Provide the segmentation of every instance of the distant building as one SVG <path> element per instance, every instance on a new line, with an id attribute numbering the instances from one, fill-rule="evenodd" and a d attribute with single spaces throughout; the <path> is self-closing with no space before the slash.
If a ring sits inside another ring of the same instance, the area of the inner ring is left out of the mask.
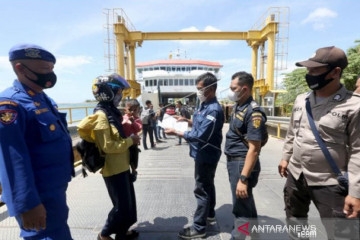
<path id="1" fill-rule="evenodd" d="M 198 76 L 206 72 L 210 72 L 216 75 L 216 76 L 220 81 L 219 72 L 222 67 L 218 62 L 214 62 L 198 60 L 178 59 L 169 59 L 167 60 L 158 60 L 139 63 L 136 65 L 137 73 L 137 81 L 141 84 L 142 92 L 153 93 L 160 91 L 160 101 L 163 103 L 172 103 L 177 100 L 181 100 L 185 104 L 195 105 L 196 99 L 196 85 L 195 81 Z"/>

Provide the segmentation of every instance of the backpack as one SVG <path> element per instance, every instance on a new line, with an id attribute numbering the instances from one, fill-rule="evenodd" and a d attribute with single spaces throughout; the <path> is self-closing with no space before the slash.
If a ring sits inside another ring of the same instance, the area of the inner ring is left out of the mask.
<path id="1" fill-rule="evenodd" d="M 105 161 L 105 154 L 103 154 L 101 150 L 97 147 L 95 143 L 91 142 L 81 139 L 81 141 L 75 145 L 76 149 L 79 153 L 82 159 L 82 167 L 83 165 L 82 173 L 84 177 L 88 176 L 85 169 L 93 173 L 95 173 L 100 169 L 104 167 Z M 99 110 L 102 110 L 106 115 L 110 124 L 112 124 L 118 129 L 120 136 L 124 136 L 123 130 L 118 126 L 122 124 L 115 120 L 119 118 L 113 114 L 106 106 L 102 106 L 100 103 L 94 108 L 94 113 Z"/>
<path id="2" fill-rule="evenodd" d="M 149 124 L 150 114 L 150 109 L 146 109 L 146 110 L 144 109 L 141 113 L 140 120 L 141 118 L 142 124 Z"/>
<path id="3" fill-rule="evenodd" d="M 84 168 L 93 173 L 97 172 L 100 169 L 104 166 L 105 162 L 105 158 L 100 152 L 95 143 L 89 142 L 83 139 L 78 143 L 76 144 L 76 148 L 80 155 L 81 155 L 83 168 L 82 172 L 84 177 L 88 176 Z"/>

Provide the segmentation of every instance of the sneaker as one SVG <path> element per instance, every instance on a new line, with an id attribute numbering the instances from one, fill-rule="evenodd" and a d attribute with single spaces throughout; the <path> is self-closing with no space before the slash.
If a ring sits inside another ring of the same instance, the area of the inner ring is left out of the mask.
<path id="1" fill-rule="evenodd" d="M 189 228 L 185 228 L 179 232 L 178 236 L 183 239 L 189 239 L 202 238 L 206 236 L 206 232 L 205 231 L 201 232 L 199 232 L 192 227 L 187 227 Z"/>

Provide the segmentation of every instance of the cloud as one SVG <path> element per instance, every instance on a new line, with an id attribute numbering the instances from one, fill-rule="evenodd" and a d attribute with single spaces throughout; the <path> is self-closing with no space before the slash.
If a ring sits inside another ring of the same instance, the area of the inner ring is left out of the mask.
<path id="1" fill-rule="evenodd" d="M 317 9 L 309 14 L 306 19 L 305 19 L 300 23 L 305 24 L 312 24 L 314 30 L 322 30 L 326 28 L 329 25 L 329 21 L 328 20 L 332 18 L 336 18 L 338 15 L 337 13 L 327 8 L 317 8 Z"/>
<path id="2" fill-rule="evenodd" d="M 8 69 L 10 68 L 10 64 L 8 56 L 0 56 L 0 69 Z"/>
<path id="3" fill-rule="evenodd" d="M 65 73 L 76 74 L 81 72 L 80 68 L 84 65 L 90 64 L 93 62 L 93 58 L 89 56 L 61 56 L 61 55 L 57 57 L 57 62 L 55 66 L 56 68 L 55 67 L 56 72 L 63 73 Z"/>
<path id="4" fill-rule="evenodd" d="M 55 26 L 49 26 L 47 30 L 51 33 L 49 38 L 50 42 L 48 45 L 51 50 L 55 52 L 60 49 L 67 44 L 80 39 L 94 35 L 99 34 L 103 32 L 103 26 L 98 22 L 102 23 L 103 21 L 102 19 L 89 17 L 89 19 L 87 19 L 82 22 L 75 24 L 71 23 L 62 25 L 60 30 Z"/>
<path id="5" fill-rule="evenodd" d="M 188 46 L 189 45 L 200 45 L 219 46 L 224 46 L 229 44 L 231 42 L 228 40 L 180 40 L 176 42 L 180 43 L 179 44 Z M 180 30 L 179 32 L 200 32 L 200 30 L 194 26 L 190 26 L 192 27 L 185 28 Z M 206 32 L 220 32 L 222 31 L 212 26 L 206 26 L 203 31 Z"/>

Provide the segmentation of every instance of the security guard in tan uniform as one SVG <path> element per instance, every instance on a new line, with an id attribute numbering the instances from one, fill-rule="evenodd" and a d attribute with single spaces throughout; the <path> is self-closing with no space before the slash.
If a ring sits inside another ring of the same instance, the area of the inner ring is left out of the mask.
<path id="1" fill-rule="evenodd" d="M 340 83 L 341 76 L 348 63 L 346 55 L 341 49 L 334 47 L 325 47 L 317 50 L 315 56 L 306 61 L 296 63 L 296 65 L 307 68 L 306 80 L 311 92 L 299 95 L 295 101 L 289 127 L 286 138 L 283 151 L 283 157 L 278 167 L 281 176 L 288 177 L 284 190 L 285 209 L 288 223 L 293 224 L 299 224 L 299 220 L 303 219 L 307 223 L 307 214 L 312 200 L 320 214 L 322 222 L 325 226 L 329 239 L 334 238 L 338 239 L 343 229 L 337 229 L 333 220 L 339 217 L 356 218 L 360 217 L 360 102 L 360 96 L 349 91 Z M 315 138 L 309 123 L 305 105 L 308 98 L 314 121 L 319 133 L 336 164 L 342 173 L 348 172 L 349 182 L 349 191 L 339 185 L 336 175 L 331 168 Z M 358 232 L 350 231 L 351 236 L 344 237 L 344 239 L 359 239 Z M 332 220 L 325 220 L 326 217 Z"/>

